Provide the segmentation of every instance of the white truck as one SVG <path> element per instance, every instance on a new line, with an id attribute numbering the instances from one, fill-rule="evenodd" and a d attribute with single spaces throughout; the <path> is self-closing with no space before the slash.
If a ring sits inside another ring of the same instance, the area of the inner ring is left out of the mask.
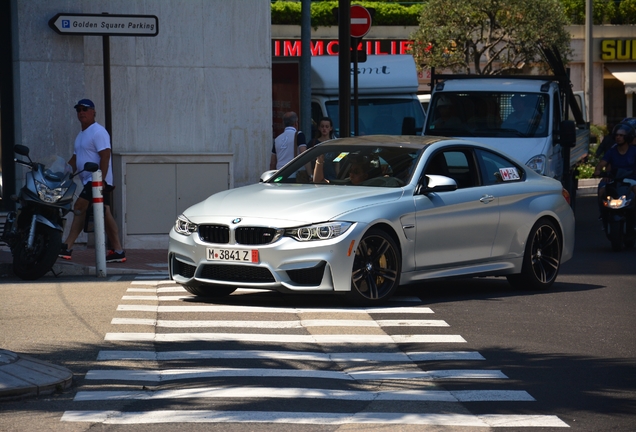
<path id="1" fill-rule="evenodd" d="M 432 94 L 423 135 L 453 136 L 486 143 L 512 156 L 540 174 L 560 180 L 570 194 L 572 206 L 575 202 L 577 185 L 576 168 L 588 154 L 590 141 L 589 126 L 581 106 L 581 95 L 572 93 L 571 85 L 564 68 L 556 62 L 555 75 L 539 76 L 531 75 L 493 76 L 487 77 L 476 75 L 432 74 Z"/>
<path id="2" fill-rule="evenodd" d="M 417 71 L 412 55 L 369 55 L 366 62 L 358 63 L 358 109 L 359 135 L 389 134 L 393 135 L 410 134 L 421 134 L 424 124 L 425 114 L 417 95 L 418 86 Z M 339 135 L 339 103 L 338 56 L 314 56 L 311 60 L 311 105 L 312 119 L 317 125 L 321 117 L 328 116 L 333 120 L 336 135 Z M 354 132 L 353 99 L 350 107 L 352 111 L 351 131 Z M 352 64 L 351 71 L 352 77 L 355 72 Z M 354 94 L 352 89 L 352 100 Z"/>

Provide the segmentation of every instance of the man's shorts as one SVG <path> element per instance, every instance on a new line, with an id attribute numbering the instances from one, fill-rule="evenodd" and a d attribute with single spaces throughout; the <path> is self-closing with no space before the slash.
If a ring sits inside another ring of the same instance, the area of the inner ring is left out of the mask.
<path id="1" fill-rule="evenodd" d="M 93 201 L 92 190 L 92 182 L 90 181 L 86 184 L 85 184 L 83 189 L 79 196 L 81 198 L 86 199 L 91 205 Z M 111 206 L 110 199 L 110 192 L 115 188 L 106 184 L 103 191 L 103 201 L 104 205 Z"/>

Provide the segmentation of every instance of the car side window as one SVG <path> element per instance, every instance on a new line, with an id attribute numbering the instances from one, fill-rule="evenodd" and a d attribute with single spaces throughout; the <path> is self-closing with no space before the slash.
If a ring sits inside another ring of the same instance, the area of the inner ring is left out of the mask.
<path id="1" fill-rule="evenodd" d="M 522 181 L 524 172 L 521 168 L 512 162 L 493 153 L 479 150 L 477 154 L 480 162 L 482 175 L 482 182 L 487 185 L 491 185 L 503 183 Z"/>
<path id="2" fill-rule="evenodd" d="M 475 165 L 471 150 L 465 149 L 459 149 L 455 150 L 450 150 L 438 153 L 432 157 L 425 170 L 425 174 L 434 174 L 449 177 L 455 180 L 459 189 L 477 186 L 478 182 L 477 169 Z"/>

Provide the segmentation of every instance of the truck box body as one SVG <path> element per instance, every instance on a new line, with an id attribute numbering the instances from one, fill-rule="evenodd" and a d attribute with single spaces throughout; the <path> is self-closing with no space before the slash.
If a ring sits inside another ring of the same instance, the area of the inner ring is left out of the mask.
<path id="1" fill-rule="evenodd" d="M 416 67 L 412 55 L 369 55 L 366 62 L 358 64 L 358 115 L 361 135 L 380 134 L 402 135 L 404 118 L 413 118 L 415 122 L 415 132 L 421 134 L 424 124 L 424 111 L 417 97 L 418 84 Z M 338 56 L 315 56 L 311 58 L 312 120 L 317 124 L 321 116 L 328 116 L 333 120 L 335 132 L 338 136 L 339 111 Z M 353 90 L 353 63 L 351 69 L 351 85 Z M 353 117 L 353 100 L 354 94 L 352 89 L 351 111 Z M 351 130 L 353 131 L 354 122 L 352 117 Z"/>
<path id="2" fill-rule="evenodd" d="M 558 81 L 535 79 L 530 77 L 464 78 L 453 79 L 446 76 L 445 80 L 434 85 L 432 97 L 427 116 L 424 134 L 460 137 L 489 144 L 512 156 L 541 174 L 563 181 L 563 149 L 559 138 L 560 128 L 566 112 L 563 94 Z M 587 156 L 589 148 L 589 123 L 577 124 L 577 138 L 574 147 L 569 148 L 568 174 L 573 176 L 574 168 Z M 522 106 L 516 111 L 515 106 Z"/>

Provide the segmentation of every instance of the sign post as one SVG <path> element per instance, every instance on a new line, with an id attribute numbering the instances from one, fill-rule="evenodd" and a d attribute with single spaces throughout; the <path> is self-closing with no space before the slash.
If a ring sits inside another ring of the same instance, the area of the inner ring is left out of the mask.
<path id="1" fill-rule="evenodd" d="M 61 35 L 84 36 L 102 36 L 103 60 L 105 127 L 111 137 L 111 153 L 112 151 L 112 130 L 111 97 L 110 66 L 110 36 L 130 36 L 137 37 L 142 36 L 153 37 L 158 35 L 159 28 L 158 18 L 153 15 L 148 15 L 92 14 L 58 13 L 48 21 L 49 27 Z M 99 276 L 106 276 L 105 263 L 105 247 L 99 243 L 99 235 L 104 240 L 104 224 L 102 218 L 101 229 L 96 222 L 95 230 L 96 242 L 97 272 Z M 94 209 L 97 223 L 98 214 L 103 215 L 103 210 Z M 93 197 L 98 193 L 93 187 Z M 103 266 L 100 260 L 102 254 L 104 259 Z M 99 192 L 100 200 L 102 192 L 100 187 Z M 100 174 L 100 184 L 102 179 Z"/>
<path id="2" fill-rule="evenodd" d="M 359 54 L 358 47 L 362 38 L 370 31 L 372 19 L 370 11 L 360 5 L 352 5 L 350 11 L 350 30 L 353 49 L 352 58 L 353 56 L 353 79 L 354 113 L 354 135 L 359 137 L 359 127 L 358 94 L 358 64 Z M 366 60 L 366 51 L 365 53 L 365 62 Z"/>

